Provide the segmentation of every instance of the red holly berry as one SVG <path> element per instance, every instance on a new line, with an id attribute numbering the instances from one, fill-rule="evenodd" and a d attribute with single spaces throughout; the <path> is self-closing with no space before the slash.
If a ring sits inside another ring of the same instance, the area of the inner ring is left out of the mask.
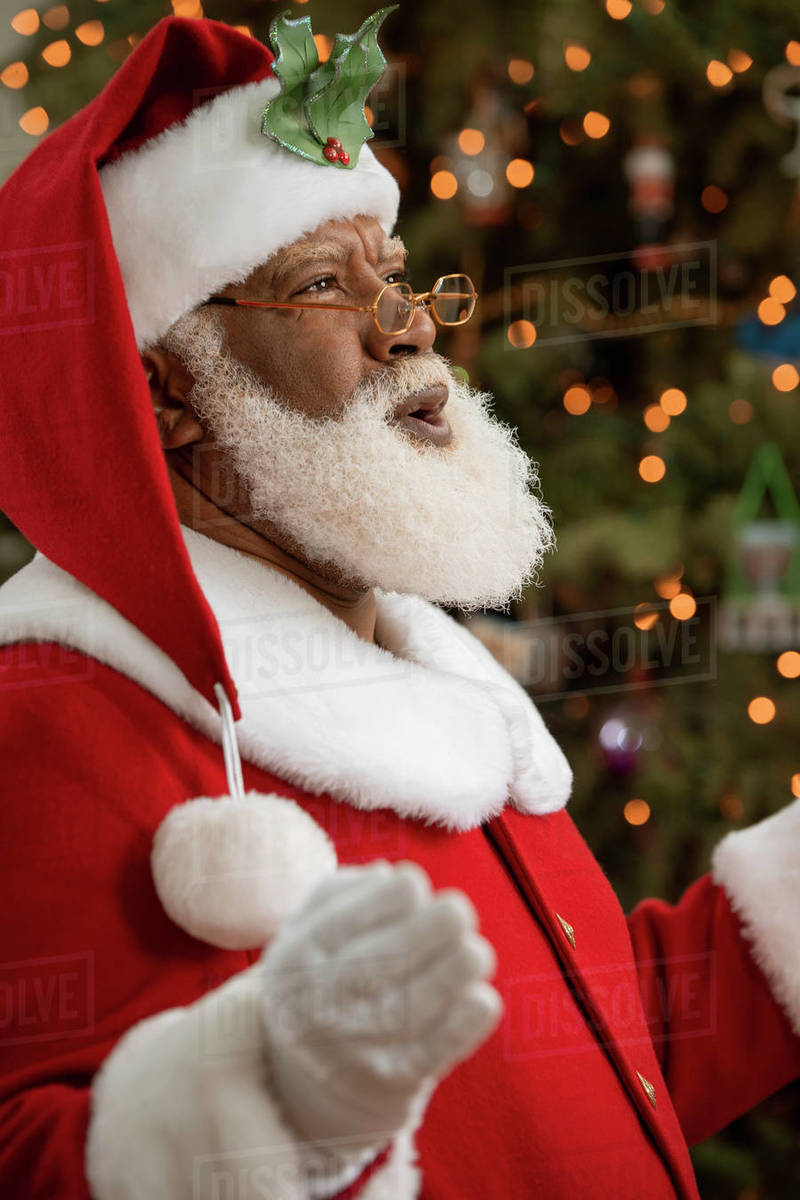
<path id="1" fill-rule="evenodd" d="M 327 145 L 323 148 L 322 152 L 328 161 L 332 162 L 336 162 L 339 156 L 339 151 L 331 145 Z"/>
<path id="2" fill-rule="evenodd" d="M 327 139 L 327 145 L 331 146 L 338 151 L 340 151 L 342 147 L 342 143 L 337 137 L 333 136 L 329 136 Z"/>
<path id="3" fill-rule="evenodd" d="M 350 163 L 350 157 L 348 153 L 342 149 L 338 153 L 338 158 L 341 163 L 346 166 Z"/>

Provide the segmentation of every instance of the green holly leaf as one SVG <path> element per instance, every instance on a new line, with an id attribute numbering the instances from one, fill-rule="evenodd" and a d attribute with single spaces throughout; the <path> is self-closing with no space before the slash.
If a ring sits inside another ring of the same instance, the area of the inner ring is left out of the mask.
<path id="1" fill-rule="evenodd" d="M 322 165 L 356 167 L 362 143 L 373 136 L 363 111 L 368 94 L 383 72 L 385 59 L 377 43 L 377 32 L 385 18 L 398 4 L 380 10 L 367 19 L 354 35 L 336 34 L 329 60 L 320 65 L 309 17 L 288 19 L 286 12 L 274 19 L 270 27 L 269 38 L 275 57 L 273 69 L 281 83 L 281 93 L 265 106 L 262 116 L 262 133 L 272 138 L 285 148 Z M 331 164 L 322 152 L 330 136 L 338 138 L 350 162 Z"/>
<path id="2" fill-rule="evenodd" d="M 304 107 L 308 77 L 320 65 L 309 16 L 290 20 L 284 12 L 275 18 L 270 25 L 269 40 L 274 53 L 273 71 L 281 83 L 281 94 L 266 103 L 262 116 L 262 133 L 272 138 L 285 148 L 317 162 L 325 162 L 319 142 L 308 127 Z"/>
<path id="3" fill-rule="evenodd" d="M 355 168 L 362 144 L 374 136 L 365 116 L 364 107 L 368 94 L 382 75 L 386 60 L 377 42 L 378 31 L 385 17 L 399 6 L 393 5 L 382 9 L 371 15 L 354 35 L 337 34 L 328 61 L 317 67 L 309 76 L 305 104 L 307 122 L 322 146 L 330 135 L 337 137 L 350 158 L 348 167 Z"/>

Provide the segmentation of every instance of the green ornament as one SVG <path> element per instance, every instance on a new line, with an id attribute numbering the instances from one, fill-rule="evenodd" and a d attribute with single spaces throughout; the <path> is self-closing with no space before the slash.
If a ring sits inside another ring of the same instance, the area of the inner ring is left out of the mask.
<path id="1" fill-rule="evenodd" d="M 270 25 L 269 40 L 275 55 L 273 70 L 282 85 L 280 94 L 268 102 L 263 110 L 261 131 L 288 150 L 321 165 L 352 169 L 356 166 L 362 144 L 374 136 L 363 111 L 367 96 L 382 74 L 386 61 L 377 43 L 377 33 L 385 17 L 399 6 L 393 5 L 379 10 L 367 19 L 354 35 L 336 34 L 329 60 L 320 64 L 308 16 L 290 20 L 285 12 L 274 19 Z"/>

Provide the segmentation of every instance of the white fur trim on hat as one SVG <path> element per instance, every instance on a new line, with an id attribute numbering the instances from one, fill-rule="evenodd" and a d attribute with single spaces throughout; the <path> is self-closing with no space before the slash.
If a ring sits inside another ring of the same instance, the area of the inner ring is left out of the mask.
<path id="1" fill-rule="evenodd" d="M 399 203 L 399 188 L 391 173 L 378 162 L 367 143 L 362 146 L 356 166 L 351 169 L 317 164 L 283 148 L 261 132 L 262 109 L 281 90 L 277 78 L 270 78 L 228 90 L 194 109 L 185 119 L 100 169 L 99 174 L 113 239 L 139 350 L 157 341 L 176 319 L 226 285 L 242 281 L 278 249 L 313 231 L 323 221 L 351 218 L 360 214 L 374 216 L 388 235 L 393 228 Z"/>
<path id="2" fill-rule="evenodd" d="M 273 794 L 265 795 L 251 791 L 239 800 L 226 796 L 216 799 L 201 797 L 173 807 L 162 821 L 154 837 L 150 862 L 157 895 L 170 918 L 193 937 L 225 949 L 245 949 L 263 946 L 273 936 L 284 917 L 303 902 L 315 885 L 337 869 L 336 851 L 324 830 L 295 802 Z"/>
<path id="3" fill-rule="evenodd" d="M 800 1034 L 800 944 L 798 940 L 798 921 L 800 917 L 800 800 L 796 800 L 771 816 L 746 829 L 728 834 L 716 847 L 712 856 L 712 878 L 727 894 L 733 909 L 742 921 L 744 935 L 752 945 L 753 956 L 763 971 L 777 1000 L 785 1010 L 796 1033 Z"/>

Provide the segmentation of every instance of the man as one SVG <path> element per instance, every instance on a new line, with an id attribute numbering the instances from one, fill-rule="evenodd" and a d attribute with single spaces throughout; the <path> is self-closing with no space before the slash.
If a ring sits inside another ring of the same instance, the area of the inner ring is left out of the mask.
<path id="1" fill-rule="evenodd" d="M 5 329 L 3 505 L 41 551 L 1 592 L 3 743 L 4 952 L 9 978 L 0 1110 L 2 1195 L 44 1197 L 432 1197 L 696 1197 L 687 1148 L 798 1074 L 796 806 L 719 846 L 713 868 L 674 908 L 646 901 L 626 921 L 602 873 L 564 811 L 572 774 L 531 701 L 469 633 L 436 606 L 502 605 L 533 579 L 553 536 L 532 465 L 482 396 L 457 381 L 433 348 L 437 320 L 469 316 L 468 283 L 448 282 L 420 301 L 402 285 L 405 248 L 393 235 L 398 189 L 344 120 L 330 134 L 314 106 L 327 87 L 372 77 L 376 18 L 336 46 L 327 77 L 316 76 L 307 21 L 274 24 L 280 90 L 265 49 L 214 22 L 167 19 L 150 32 L 95 103 L 52 135 L 5 186 L 0 215 L 26 265 L 47 212 L 51 254 L 84 244 L 90 222 L 96 308 Z M 46 332 L 39 357 L 20 350 Z"/>

